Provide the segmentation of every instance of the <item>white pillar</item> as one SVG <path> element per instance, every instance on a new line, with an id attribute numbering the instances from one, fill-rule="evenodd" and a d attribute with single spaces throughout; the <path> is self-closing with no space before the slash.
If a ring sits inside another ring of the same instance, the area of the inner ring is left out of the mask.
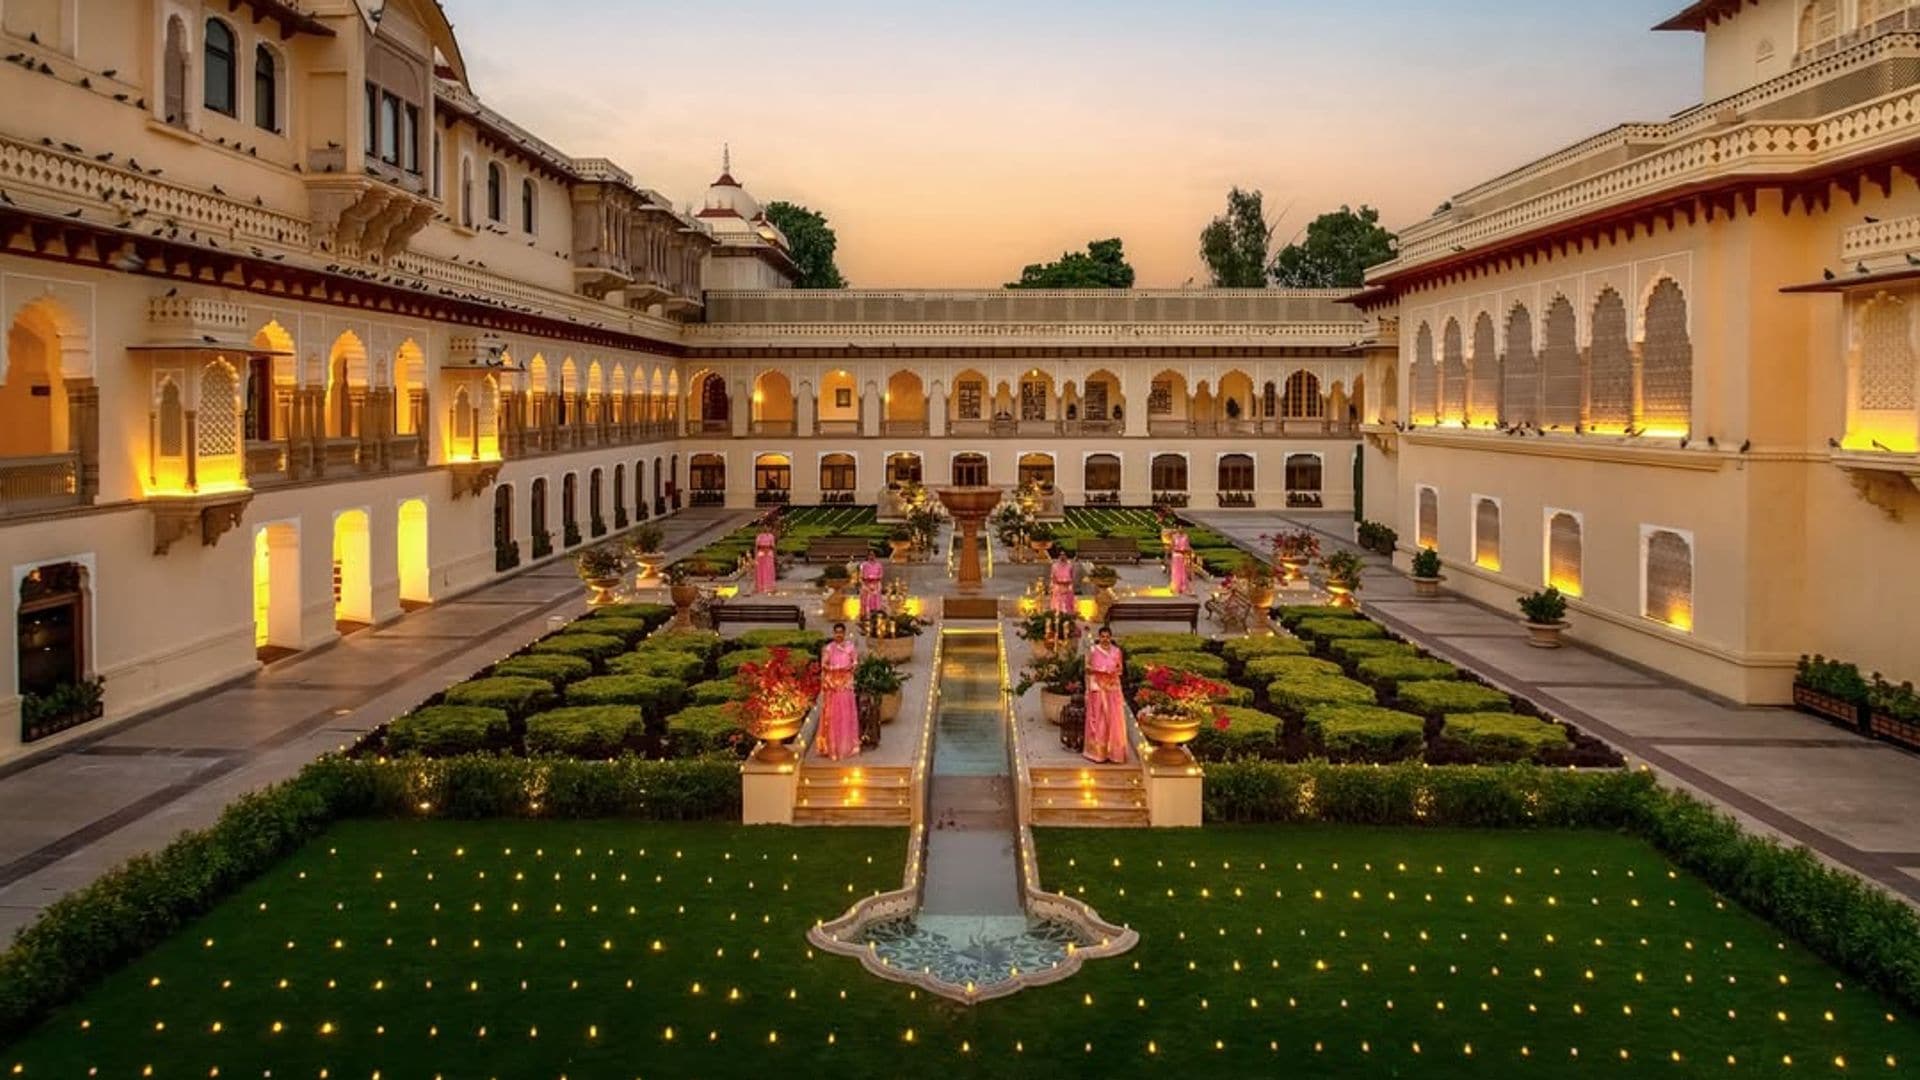
<path id="1" fill-rule="evenodd" d="M 864 437 L 876 437 L 881 433 L 882 405 L 881 393 L 875 383 L 870 381 L 865 384 L 860 401 L 861 423 L 861 432 Z"/>
<path id="2" fill-rule="evenodd" d="M 802 437 L 811 437 L 816 431 L 817 403 L 815 391 L 810 383 L 803 381 L 797 386 L 795 415 L 796 419 L 796 434 Z"/>
<path id="3" fill-rule="evenodd" d="M 948 413 L 947 393 L 943 384 L 936 380 L 931 384 L 927 398 L 927 413 L 929 434 L 934 437 L 942 437 L 947 433 Z"/>

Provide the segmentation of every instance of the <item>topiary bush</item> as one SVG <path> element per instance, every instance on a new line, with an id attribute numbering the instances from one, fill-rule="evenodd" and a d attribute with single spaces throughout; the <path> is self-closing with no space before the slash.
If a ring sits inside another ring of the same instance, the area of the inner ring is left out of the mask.
<path id="1" fill-rule="evenodd" d="M 1506 693 L 1477 683 L 1451 680 L 1427 680 L 1402 684 L 1395 693 L 1397 704 L 1401 707 L 1431 718 L 1437 718 L 1456 713 L 1512 712 L 1512 700 Z"/>
<path id="2" fill-rule="evenodd" d="M 1333 661 L 1306 656 L 1271 656 L 1254 659 L 1245 665 L 1246 677 L 1257 684 L 1270 683 L 1283 677 L 1309 675 L 1344 676 L 1344 670 Z"/>
<path id="3" fill-rule="evenodd" d="M 1206 651 L 1209 640 L 1195 633 L 1165 632 L 1139 632 L 1116 637 L 1116 643 L 1129 655 L 1140 653 L 1198 653 Z"/>
<path id="4" fill-rule="evenodd" d="M 607 617 L 591 617 L 573 622 L 567 629 L 568 634 L 591 634 L 619 637 L 625 646 L 632 646 L 648 635 L 654 627 L 645 620 Z"/>
<path id="5" fill-rule="evenodd" d="M 797 653 L 803 652 L 817 658 L 829 640 L 829 635 L 820 631 L 761 628 L 744 632 L 729 642 L 729 648 L 766 648 L 785 647 Z"/>
<path id="6" fill-rule="evenodd" d="M 418 754 L 437 757 L 466 753 L 495 751 L 505 748 L 511 741 L 511 727 L 506 710 L 477 706 L 438 705 L 424 707 L 392 721 L 386 729 L 385 744 L 389 754 Z"/>
<path id="7" fill-rule="evenodd" d="M 772 658 L 772 650 L 763 648 L 750 648 L 727 653 L 720 657 L 716 665 L 719 677 L 734 677 L 743 665 L 750 663 L 764 664 Z"/>
<path id="8" fill-rule="evenodd" d="M 1389 655 L 1361 659 L 1356 666 L 1356 672 L 1360 678 L 1389 689 L 1409 683 L 1430 680 L 1457 679 L 1462 672 L 1453 665 L 1443 660 Z"/>
<path id="9" fill-rule="evenodd" d="M 641 675 L 678 680 L 688 684 L 700 679 L 707 673 L 708 665 L 706 660 L 695 654 L 669 649 L 639 650 L 612 658 L 606 665 L 609 673 L 619 675 Z"/>
<path id="10" fill-rule="evenodd" d="M 1303 729 L 1309 742 L 1337 762 L 1385 763 L 1410 759 L 1420 755 L 1425 748 L 1425 722 L 1422 717 L 1405 712 L 1368 705 L 1320 705 L 1308 710 L 1303 721 Z"/>
<path id="11" fill-rule="evenodd" d="M 1322 605 L 1283 605 L 1277 609 L 1279 619 L 1283 625 L 1291 629 L 1301 622 L 1306 620 L 1331 618 L 1344 619 L 1360 619 L 1358 612 L 1351 608 Z"/>
<path id="12" fill-rule="evenodd" d="M 636 705 L 642 707 L 648 716 L 663 717 L 678 708 L 686 697 L 686 683 L 679 679 L 638 674 L 618 674 L 581 680 L 567 686 L 564 693 L 567 705 Z"/>
<path id="13" fill-rule="evenodd" d="M 594 669 L 592 662 L 582 657 L 553 653 L 541 654 L 526 654 L 509 658 L 495 665 L 491 673 L 496 676 L 537 678 L 545 680 L 557 688 L 568 682 L 591 675 Z"/>
<path id="14" fill-rule="evenodd" d="M 642 751 L 645 719 L 639 707 L 630 705 L 596 705 L 560 708 L 536 714 L 527 720 L 525 741 L 529 754 L 548 754 L 580 759 L 605 759 Z"/>
<path id="15" fill-rule="evenodd" d="M 688 700 L 695 705 L 710 705 L 742 700 L 747 696 L 746 688 L 735 678 L 707 680 L 688 687 Z"/>
<path id="16" fill-rule="evenodd" d="M 1495 712 L 1450 714 L 1445 717 L 1439 737 L 1456 744 L 1480 760 L 1494 762 L 1513 762 L 1532 758 L 1541 753 L 1567 749 L 1571 744 L 1567 730 L 1561 725 L 1533 717 L 1508 713 Z"/>
<path id="17" fill-rule="evenodd" d="M 443 696 L 446 704 L 495 708 L 504 710 L 512 719 L 523 719 L 535 712 L 553 706 L 558 699 L 551 682 L 539 678 L 502 676 L 474 679 L 449 687 Z"/>
<path id="18" fill-rule="evenodd" d="M 581 633 L 564 631 L 534 643 L 529 651 L 536 654 L 557 654 L 581 657 L 597 663 L 620 653 L 628 647 L 619 637 L 607 634 Z"/>
<path id="19" fill-rule="evenodd" d="M 1321 617 L 1302 620 L 1293 626 L 1295 633 L 1301 637 L 1320 642 L 1328 642 L 1345 639 L 1377 639 L 1386 637 L 1386 631 L 1378 625 L 1367 620 L 1358 618 Z"/>
<path id="20" fill-rule="evenodd" d="M 1287 677 L 1274 681 L 1267 688 L 1268 701 L 1274 711 L 1291 716 L 1302 716 L 1313 707 L 1332 704 L 1372 705 L 1376 703 L 1375 691 L 1365 684 L 1339 676 L 1321 675 Z"/>
<path id="21" fill-rule="evenodd" d="M 594 609 L 587 618 L 591 620 L 606 619 L 638 620 L 647 624 L 650 630 L 663 626 L 672 619 L 676 609 L 671 605 L 656 603 L 617 603 Z M 576 627 L 584 629 L 589 624 L 577 622 Z"/>
<path id="22" fill-rule="evenodd" d="M 1246 757 L 1273 757 L 1281 751 L 1280 735 L 1285 723 L 1279 716 L 1249 708 L 1229 705 L 1221 707 L 1228 720 L 1228 727 L 1222 730 L 1211 724 L 1203 725 L 1199 734 L 1190 745 L 1191 752 L 1200 760 L 1210 762 L 1231 760 Z"/>
<path id="23" fill-rule="evenodd" d="M 1141 679 L 1149 668 L 1158 667 L 1195 674 L 1211 679 L 1224 679 L 1227 674 L 1227 662 L 1221 657 L 1202 652 L 1176 652 L 1154 653 L 1127 655 L 1125 664 L 1127 680 L 1134 681 Z"/>
<path id="24" fill-rule="evenodd" d="M 668 753 L 675 757 L 690 757 L 713 753 L 726 753 L 744 756 L 752 744 L 741 724 L 738 708 L 729 704 L 695 706 L 681 710 L 668 717 L 666 725 Z"/>
<path id="25" fill-rule="evenodd" d="M 725 642 L 715 631 L 690 629 L 657 632 L 640 643 L 634 651 L 647 651 L 664 650 L 689 653 L 710 661 L 721 652 Z"/>
<path id="26" fill-rule="evenodd" d="M 1240 663 L 1246 663 L 1258 658 L 1282 656 L 1306 656 L 1312 651 L 1307 643 L 1286 635 L 1276 634 L 1264 636 L 1229 639 L 1222 643 L 1221 651 L 1229 660 Z"/>
<path id="27" fill-rule="evenodd" d="M 1326 651 L 1333 657 L 1344 662 L 1356 662 L 1363 659 L 1391 656 L 1418 657 L 1421 651 L 1410 643 L 1383 638 L 1346 638 L 1328 641 Z"/>

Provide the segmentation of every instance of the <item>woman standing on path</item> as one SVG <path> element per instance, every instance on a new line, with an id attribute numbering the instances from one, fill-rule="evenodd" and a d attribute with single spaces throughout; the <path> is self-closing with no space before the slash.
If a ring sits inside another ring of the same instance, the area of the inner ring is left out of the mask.
<path id="1" fill-rule="evenodd" d="M 754 572 L 755 592 L 762 595 L 772 592 L 776 585 L 777 575 L 776 546 L 777 540 L 775 516 L 770 513 L 764 520 L 755 541 Z"/>
<path id="2" fill-rule="evenodd" d="M 1121 675 L 1124 668 L 1124 653 L 1114 642 L 1111 628 L 1104 626 L 1099 629 L 1097 642 L 1089 651 L 1087 662 L 1084 755 L 1090 762 L 1127 763 L 1127 736 Z"/>
<path id="3" fill-rule="evenodd" d="M 863 621 L 885 612 L 886 608 L 882 593 L 885 574 L 885 567 L 878 555 L 870 551 L 859 567 L 860 593 L 860 617 Z"/>
<path id="4" fill-rule="evenodd" d="M 1172 590 L 1176 595 L 1187 595 L 1190 589 L 1190 563 L 1192 555 L 1192 548 L 1187 534 L 1183 528 L 1176 527 L 1171 534 L 1169 556 L 1170 581 Z"/>
<path id="5" fill-rule="evenodd" d="M 1075 582 L 1073 565 L 1062 548 L 1056 546 L 1054 559 L 1050 567 L 1049 578 L 1051 583 L 1049 609 L 1053 613 L 1067 615 L 1073 614 L 1075 607 Z"/>
<path id="6" fill-rule="evenodd" d="M 821 754 L 831 760 L 839 760 L 857 755 L 860 751 L 860 738 L 858 709 L 854 687 L 854 671 L 859 661 L 857 647 L 848 639 L 845 623 L 835 623 L 832 629 L 833 639 L 824 647 L 821 663 L 821 717 L 816 746 Z"/>

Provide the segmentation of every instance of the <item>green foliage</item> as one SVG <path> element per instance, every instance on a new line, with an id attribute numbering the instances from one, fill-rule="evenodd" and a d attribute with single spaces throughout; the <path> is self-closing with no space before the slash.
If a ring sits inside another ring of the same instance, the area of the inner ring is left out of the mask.
<path id="1" fill-rule="evenodd" d="M 1385 638 L 1386 633 L 1382 627 L 1368 620 L 1357 618 L 1334 618 L 1321 617 L 1302 620 L 1293 626 L 1294 632 L 1304 638 L 1328 642 L 1343 639 Z"/>
<path id="2" fill-rule="evenodd" d="M 1651 773 L 1618 770 L 1554 770 L 1525 765 L 1428 767 L 1414 761 L 1364 769 L 1318 762 L 1297 764 L 1243 761 L 1208 766 L 1203 809 L 1208 824 L 1266 822 L 1409 826 L 1428 828 L 1591 828 L 1603 830 L 1630 828 L 1642 820 L 1644 804 L 1658 790 Z"/>
<path id="3" fill-rule="evenodd" d="M 1279 737 L 1284 721 L 1274 715 L 1249 708 L 1228 705 L 1221 708 L 1228 721 L 1228 727 L 1223 730 L 1213 725 L 1203 725 L 1199 734 L 1189 748 L 1199 760 L 1207 762 L 1224 761 L 1244 757 L 1265 757 L 1279 753 Z"/>
<path id="4" fill-rule="evenodd" d="M 554 704 L 557 699 L 552 683 L 544 678 L 502 676 L 474 679 L 449 687 L 444 696 L 446 704 L 497 708 L 506 711 L 510 717 L 520 719 Z"/>
<path id="5" fill-rule="evenodd" d="M 1460 674 L 1459 668 L 1443 660 L 1390 655 L 1360 659 L 1355 670 L 1361 678 L 1380 684 L 1397 685 L 1426 680 L 1456 679 Z"/>
<path id="6" fill-rule="evenodd" d="M 581 657 L 554 653 L 528 654 L 511 657 L 495 665 L 491 672 L 493 676 L 535 678 L 545 680 L 557 688 L 568 682 L 591 675 L 593 671 L 593 662 Z"/>
<path id="7" fill-rule="evenodd" d="M 1132 288 L 1134 281 L 1134 271 L 1124 258 L 1122 240 L 1114 238 L 1089 242 L 1086 252 L 1066 252 L 1055 262 L 1031 264 L 1025 267 L 1019 280 L 1006 284 L 1009 289 L 1036 288 L 1041 289 Z"/>
<path id="8" fill-rule="evenodd" d="M 1328 643 L 1328 653 L 1340 660 L 1349 662 L 1378 657 L 1419 657 L 1420 650 L 1410 643 L 1381 638 L 1337 639 Z"/>
<path id="9" fill-rule="evenodd" d="M 1398 687 L 1395 696 L 1401 706 L 1425 716 L 1434 717 L 1463 713 L 1506 712 L 1512 709 L 1512 699 L 1504 692 L 1476 683 L 1443 679 L 1406 683 Z"/>
<path id="10" fill-rule="evenodd" d="M 1344 672 L 1336 662 L 1305 656 L 1280 655 L 1255 658 L 1245 665 L 1245 676 L 1252 681 L 1269 683 L 1278 679 L 1297 676 L 1343 676 Z"/>
<path id="11" fill-rule="evenodd" d="M 1867 701 L 1870 693 L 1868 681 L 1855 664 L 1832 660 L 1820 655 L 1808 656 L 1802 655 L 1797 666 L 1796 681 L 1811 690 L 1830 697 L 1859 704 Z"/>
<path id="12" fill-rule="evenodd" d="M 669 649 L 639 650 L 614 658 L 607 663 L 609 673 L 617 675 L 649 676 L 691 682 L 702 678 L 708 670 L 708 663 L 696 654 Z"/>
<path id="13" fill-rule="evenodd" d="M 1331 704 L 1373 705 L 1376 701 L 1375 692 L 1365 684 L 1339 676 L 1320 675 L 1316 676 L 1291 676 L 1269 683 L 1267 690 L 1268 699 L 1273 709 L 1289 715 L 1302 716 L 1313 707 Z"/>
<path id="14" fill-rule="evenodd" d="M 1323 214 L 1308 225 L 1303 238 L 1282 248 L 1272 261 L 1271 276 L 1278 285 L 1289 288 L 1357 288 L 1364 284 L 1366 268 L 1391 260 L 1395 249 L 1395 236 L 1379 225 L 1379 210 L 1363 204 L 1357 212 L 1345 204 L 1337 211 Z"/>
<path id="15" fill-rule="evenodd" d="M 535 654 L 550 653 L 582 657 L 597 662 L 621 653 L 627 646 L 619 637 L 608 634 L 582 633 L 564 631 L 536 642 L 529 649 Z"/>
<path id="16" fill-rule="evenodd" d="M 1566 597 L 1554 585 L 1518 598 L 1517 605 L 1526 621 L 1536 624 L 1556 624 L 1564 621 L 1568 605 Z"/>
<path id="17" fill-rule="evenodd" d="M 1228 639 L 1222 643 L 1222 653 L 1231 660 L 1242 663 L 1265 657 L 1306 656 L 1312 651 L 1306 643 L 1286 635 L 1275 634 L 1263 636 Z"/>
<path id="18" fill-rule="evenodd" d="M 687 685 L 684 679 L 640 674 L 618 674 L 581 680 L 565 688 L 566 703 L 573 706 L 621 704 L 641 706 L 649 716 L 660 717 L 678 707 L 685 698 Z"/>
<path id="19" fill-rule="evenodd" d="M 746 697 L 747 690 L 736 678 L 727 678 L 704 681 L 697 683 L 688 688 L 688 700 L 695 705 L 710 705 L 742 700 Z"/>
<path id="20" fill-rule="evenodd" d="M 1225 213 L 1213 219 L 1200 234 L 1200 255 L 1208 269 L 1212 286 L 1219 288 L 1263 288 L 1267 285 L 1269 248 L 1274 229 L 1264 215 L 1261 191 L 1243 191 L 1236 186 L 1230 189 Z"/>
<path id="21" fill-rule="evenodd" d="M 1905 723 L 1920 723 L 1920 698 L 1911 682 L 1893 684 L 1876 674 L 1868 694 L 1868 702 L 1873 712 L 1887 716 Z"/>
<path id="22" fill-rule="evenodd" d="M 1360 619 L 1359 613 L 1350 608 L 1327 605 L 1282 605 L 1277 610 L 1279 618 L 1284 627 L 1292 628 L 1304 621 L 1312 619 Z"/>
<path id="23" fill-rule="evenodd" d="M 440 705 L 424 707 L 392 721 L 386 730 L 385 743 L 388 752 L 394 754 L 414 753 L 437 757 L 466 753 L 498 750 L 505 747 L 512 736 L 508 714 L 503 709 L 469 706 Z"/>
<path id="24" fill-rule="evenodd" d="M 574 622 L 568 627 L 569 635 L 588 634 L 598 636 L 612 636 L 621 639 L 623 646 L 632 646 L 653 631 L 654 626 L 645 620 L 638 619 L 607 617 L 597 617 Z"/>
<path id="25" fill-rule="evenodd" d="M 1504 762 L 1519 761 L 1532 757 L 1540 751 L 1562 749 L 1571 743 L 1564 726 L 1532 717 L 1506 713 L 1479 713 L 1449 714 L 1445 718 L 1441 736 L 1474 751 L 1482 760 Z"/>
<path id="26" fill-rule="evenodd" d="M 636 646 L 635 652 L 646 652 L 662 650 L 692 654 L 706 660 L 711 660 L 721 652 L 726 644 L 718 633 L 710 630 L 689 629 L 657 632 Z"/>
<path id="27" fill-rule="evenodd" d="M 718 674 L 722 677 L 731 677 L 738 673 L 742 666 L 749 663 L 764 664 L 773 658 L 773 650 L 768 648 L 749 648 L 723 654 L 717 663 Z M 796 662 L 803 661 L 805 657 L 795 656 Z"/>
<path id="28" fill-rule="evenodd" d="M 667 742 L 670 753 L 677 757 L 689 757 L 713 753 L 744 753 L 751 745 L 741 725 L 737 708 L 729 704 L 691 706 L 667 718 Z"/>
<path id="29" fill-rule="evenodd" d="M 1442 563 L 1437 550 L 1431 547 L 1423 547 L 1412 556 L 1410 563 L 1410 573 L 1413 578 L 1434 579 L 1442 577 Z"/>
<path id="30" fill-rule="evenodd" d="M 729 648 L 775 648 L 784 647 L 796 652 L 818 657 L 830 639 L 828 634 L 819 631 L 770 628 L 747 630 L 729 643 Z"/>
<path id="31" fill-rule="evenodd" d="M 1344 549 L 1337 549 L 1329 552 L 1320 558 L 1319 563 L 1325 573 L 1329 585 L 1338 585 L 1351 590 L 1358 590 L 1361 586 L 1361 575 L 1364 569 L 1364 562 L 1358 554 Z"/>
<path id="32" fill-rule="evenodd" d="M 528 719 L 525 740 L 529 754 L 546 754 L 587 760 L 611 758 L 641 751 L 645 717 L 639 707 L 630 705 L 593 705 L 566 707 L 536 714 Z"/>
<path id="33" fill-rule="evenodd" d="M 857 663 L 854 673 L 854 688 L 857 694 L 863 695 L 878 696 L 901 691 L 908 676 L 902 674 L 896 665 L 877 656 L 867 655 Z"/>
<path id="34" fill-rule="evenodd" d="M 1425 721 L 1420 716 L 1381 707 L 1364 705 L 1321 705 L 1307 710 L 1304 719 L 1304 729 L 1310 742 L 1324 749 L 1329 757 L 1337 761 L 1380 763 L 1405 760 L 1421 755 L 1425 748 Z"/>
<path id="35" fill-rule="evenodd" d="M 842 289 L 848 286 L 836 263 L 837 235 L 825 216 L 802 205 L 776 200 L 765 205 L 765 212 L 770 221 L 786 236 L 790 253 L 800 272 L 792 287 L 799 289 Z"/>
<path id="36" fill-rule="evenodd" d="M 1116 636 L 1115 642 L 1129 655 L 1148 653 L 1196 653 L 1206 651 L 1209 640 L 1197 634 L 1173 632 L 1140 632 Z"/>
<path id="37" fill-rule="evenodd" d="M 1385 524 L 1368 520 L 1363 520 L 1358 523 L 1356 537 L 1361 546 L 1384 555 L 1391 555 L 1395 550 L 1398 539 L 1397 532 Z"/>
<path id="38" fill-rule="evenodd" d="M 1171 670 L 1185 672 L 1216 680 L 1225 679 L 1227 672 L 1227 665 L 1224 659 L 1209 653 L 1195 652 L 1170 652 L 1166 653 L 1146 653 L 1126 655 L 1125 674 L 1128 681 L 1135 681 L 1143 677 L 1148 669 L 1155 667 L 1164 667 Z"/>

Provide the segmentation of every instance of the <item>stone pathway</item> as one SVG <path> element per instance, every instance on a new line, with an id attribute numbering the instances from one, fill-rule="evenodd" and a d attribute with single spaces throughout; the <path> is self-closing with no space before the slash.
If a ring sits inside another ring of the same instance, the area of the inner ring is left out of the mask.
<path id="1" fill-rule="evenodd" d="M 1369 556 L 1361 593 L 1366 612 L 1399 634 L 1611 742 L 1631 758 L 1651 766 L 1666 780 L 1726 807 L 1752 829 L 1796 842 L 1920 905 L 1920 756 L 1853 734 L 1791 709 L 1729 705 L 1663 675 L 1578 645 L 1554 651 L 1531 649 L 1517 617 L 1449 594 L 1438 600 L 1414 599 L 1410 583 L 1378 556 Z M 1250 548 L 1259 551 L 1258 535 L 1291 525 L 1309 526 L 1347 546 L 1351 517 L 1337 513 L 1290 514 L 1211 512 L 1191 516 Z"/>
<path id="2" fill-rule="evenodd" d="M 430 695 L 546 632 L 549 617 L 570 618 L 584 611 L 584 593 L 568 559 L 562 558 L 265 668 L 251 678 L 0 766 L 0 940 L 7 940 L 48 904 L 132 856 L 158 849 L 184 830 L 207 826 L 235 797 L 291 776 L 319 754 L 342 747 Z M 747 512 L 695 508 L 662 521 L 669 556 L 677 557 L 751 517 Z"/>

